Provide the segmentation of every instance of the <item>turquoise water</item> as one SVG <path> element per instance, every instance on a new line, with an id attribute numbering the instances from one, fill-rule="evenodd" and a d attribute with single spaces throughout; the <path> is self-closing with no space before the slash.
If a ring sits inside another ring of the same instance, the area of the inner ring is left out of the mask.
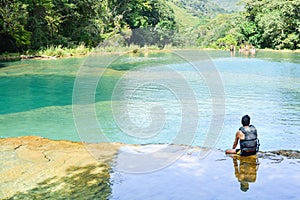
<path id="1" fill-rule="evenodd" d="M 181 126 L 183 113 L 188 112 L 185 123 L 193 136 L 193 141 L 182 141 L 193 145 L 202 146 L 207 134 L 212 118 L 212 100 L 208 85 L 191 64 L 175 54 L 169 53 L 156 53 L 147 55 L 132 55 L 128 54 L 112 59 L 112 63 L 108 67 L 102 63 L 111 56 L 97 57 L 70 58 L 53 60 L 29 60 L 0 63 L 6 67 L 0 68 L 0 138 L 13 137 L 25 135 L 36 135 L 53 139 L 81 140 L 99 142 L 98 132 L 93 130 L 100 129 L 105 136 L 107 141 L 114 141 L 143 144 L 156 143 L 171 143 L 175 140 Z M 224 123 L 218 135 L 212 137 L 216 142 L 215 147 L 223 150 L 232 146 L 235 133 L 240 125 L 241 115 L 248 114 L 252 117 L 252 123 L 257 127 L 261 144 L 261 150 L 295 149 L 300 150 L 300 88 L 300 54 L 258 52 L 255 57 L 237 55 L 232 58 L 228 52 L 214 51 L 208 51 L 205 59 L 210 58 L 214 66 L 218 71 L 223 84 L 225 96 L 225 108 Z M 87 124 L 86 132 L 81 130 L 77 131 L 74 121 L 74 114 L 72 109 L 74 84 L 79 68 L 88 67 L 88 72 L 84 75 L 87 83 L 92 80 L 101 77 L 95 90 L 95 94 L 91 101 L 85 96 L 84 89 L 80 99 L 95 106 L 95 112 L 98 124 Z M 191 111 L 182 110 L 187 102 L 194 98 L 198 103 Z M 157 124 L 150 134 L 144 131 L 153 124 Z M 194 118 L 198 119 L 197 127 L 193 122 Z M 164 109 L 153 109 L 158 106 Z"/>

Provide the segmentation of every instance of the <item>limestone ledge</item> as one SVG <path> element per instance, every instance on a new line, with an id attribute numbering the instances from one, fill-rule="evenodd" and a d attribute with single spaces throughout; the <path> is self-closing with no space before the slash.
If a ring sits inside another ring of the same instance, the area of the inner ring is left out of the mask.
<path id="1" fill-rule="evenodd" d="M 92 169 L 93 171 L 88 173 L 99 174 L 108 171 L 109 163 L 117 152 L 121 144 L 111 144 L 105 143 L 93 144 L 89 144 L 77 142 L 65 141 L 56 141 L 34 136 L 27 136 L 23 137 L 0 139 L 0 199 L 10 198 L 17 193 L 24 192 L 36 187 L 38 183 L 52 179 L 52 181 L 68 176 L 71 176 L 75 173 L 80 173 L 80 168 L 84 169 L 88 166 L 97 166 Z M 87 146 L 91 150 L 93 150 L 93 156 L 86 150 Z M 78 170 L 69 171 L 73 168 Z"/>

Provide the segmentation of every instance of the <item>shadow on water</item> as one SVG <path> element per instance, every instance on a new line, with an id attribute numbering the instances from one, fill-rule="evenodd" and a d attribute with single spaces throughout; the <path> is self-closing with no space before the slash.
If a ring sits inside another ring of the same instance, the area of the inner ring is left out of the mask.
<path id="1" fill-rule="evenodd" d="M 108 199 L 111 193 L 109 169 L 108 165 L 104 164 L 98 165 L 88 165 L 84 167 L 71 167 L 66 170 L 66 176 L 59 178 L 55 177 L 47 179 L 44 181 L 37 184 L 38 186 L 32 189 L 25 192 L 19 193 L 10 198 L 11 200 L 16 199 L 99 199 L 101 200 Z M 99 168 L 104 170 L 98 173 Z"/>
<path id="2" fill-rule="evenodd" d="M 257 156 L 253 156 L 244 157 L 240 156 L 232 156 L 234 169 L 235 176 L 240 184 L 240 190 L 244 192 L 247 192 L 249 189 L 249 183 L 254 183 L 256 182 L 258 167 L 259 169 L 259 161 Z"/>
<path id="3" fill-rule="evenodd" d="M 6 65 L 2 63 L 0 63 L 0 69 L 6 67 Z"/>

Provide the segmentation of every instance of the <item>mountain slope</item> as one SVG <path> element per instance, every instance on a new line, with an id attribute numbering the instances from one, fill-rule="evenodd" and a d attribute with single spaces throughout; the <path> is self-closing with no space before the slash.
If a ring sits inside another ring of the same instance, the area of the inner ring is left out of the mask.
<path id="1" fill-rule="evenodd" d="M 226 13 L 226 10 L 220 7 L 212 2 L 208 0 L 200 0 L 202 1 L 196 0 L 167 0 L 182 9 L 186 10 L 186 11 L 194 16 L 202 18 L 212 17 L 219 13 Z"/>
<path id="2" fill-rule="evenodd" d="M 243 9 L 243 5 L 239 2 L 242 0 L 212 0 L 211 2 L 215 3 L 216 4 L 220 7 L 227 11 L 232 12 L 241 11 Z"/>
<path id="3" fill-rule="evenodd" d="M 194 16 L 185 9 L 180 7 L 176 5 L 171 1 L 167 1 L 167 3 L 171 8 L 174 11 L 175 17 L 176 22 L 179 27 L 180 30 L 184 30 L 190 28 L 196 27 L 200 22 L 200 18 L 195 16 Z"/>

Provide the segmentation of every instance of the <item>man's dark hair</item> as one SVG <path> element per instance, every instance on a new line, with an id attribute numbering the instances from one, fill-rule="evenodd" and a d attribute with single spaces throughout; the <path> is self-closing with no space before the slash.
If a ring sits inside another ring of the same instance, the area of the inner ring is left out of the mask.
<path id="1" fill-rule="evenodd" d="M 250 117 L 248 115 L 244 115 L 242 118 L 241 122 L 243 126 L 249 126 L 250 122 Z"/>

